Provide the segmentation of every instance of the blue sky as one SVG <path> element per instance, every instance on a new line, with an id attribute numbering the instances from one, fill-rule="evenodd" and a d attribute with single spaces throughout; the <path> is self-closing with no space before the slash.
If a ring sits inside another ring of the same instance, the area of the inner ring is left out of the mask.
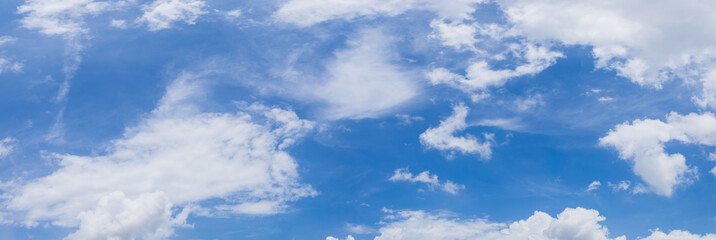
<path id="1" fill-rule="evenodd" d="M 698 240 L 716 239 L 716 207 L 716 115 L 716 32 L 710 26 L 716 5 L 708 1 L 656 2 L 647 1 L 483 0 L 284 0 L 280 1 L 162 0 L 8 0 L 0 4 L 0 239 L 492 239 L 596 239 Z"/>

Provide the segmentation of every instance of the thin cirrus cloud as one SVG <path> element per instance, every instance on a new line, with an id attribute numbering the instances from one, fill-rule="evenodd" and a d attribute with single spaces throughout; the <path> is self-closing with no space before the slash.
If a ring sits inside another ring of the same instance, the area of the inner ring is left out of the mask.
<path id="1" fill-rule="evenodd" d="M 716 146 L 716 117 L 711 113 L 680 115 L 676 113 L 672 113 L 666 116 L 666 121 L 650 119 L 639 119 L 618 125 L 605 136 L 599 139 L 601 145 L 615 148 L 619 153 L 619 157 L 630 162 L 633 167 L 633 172 L 642 178 L 652 192 L 665 196 L 672 196 L 675 186 L 688 184 L 694 180 L 697 169 L 687 164 L 686 159 L 681 153 L 666 153 L 664 144 L 674 141 L 690 144 L 697 144 L 709 146 Z"/>
<path id="2" fill-rule="evenodd" d="M 445 120 L 441 121 L 439 126 L 427 129 L 419 138 L 422 145 L 430 149 L 435 149 L 447 152 L 449 158 L 458 152 L 462 154 L 477 154 L 483 159 L 490 159 L 492 154 L 492 145 L 494 134 L 484 134 L 484 140 L 480 140 L 472 135 L 468 134 L 464 136 L 454 136 L 457 132 L 462 131 L 467 128 L 466 118 L 469 111 L 468 107 L 461 104 L 453 107 L 453 114 Z"/>
<path id="3" fill-rule="evenodd" d="M 311 186 L 300 183 L 295 160 L 283 150 L 314 128 L 314 122 L 299 119 L 292 111 L 252 104 L 245 112 L 229 113 L 204 113 L 191 102 L 204 93 L 200 75 L 184 74 L 172 83 L 155 110 L 138 125 L 127 129 L 123 137 L 112 142 L 106 154 L 95 156 L 82 156 L 66 154 L 52 154 L 60 163 L 59 168 L 47 176 L 36 179 L 15 181 L 8 187 L 7 198 L 3 203 L 14 222 L 32 226 L 45 222 L 60 226 L 80 228 L 67 237 L 71 239 L 146 238 L 165 238 L 171 235 L 175 226 L 184 226 L 187 214 L 198 208 L 233 214 L 268 215 L 285 211 L 288 202 L 316 195 Z M 222 199 L 223 204 L 204 207 L 200 206 L 202 200 Z M 173 209 L 183 209 L 178 214 Z"/>

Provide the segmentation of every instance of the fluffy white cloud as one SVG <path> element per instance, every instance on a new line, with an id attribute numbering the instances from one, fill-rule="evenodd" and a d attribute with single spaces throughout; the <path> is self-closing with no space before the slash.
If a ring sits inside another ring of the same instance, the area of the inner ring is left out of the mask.
<path id="1" fill-rule="evenodd" d="M 711 73 L 716 66 L 713 60 L 716 56 L 716 31 L 706 23 L 716 21 L 716 17 L 712 13 L 716 8 L 716 3 L 711 1 L 691 0 L 675 2 L 667 1 L 656 2 L 643 0 L 633 1 L 626 4 L 622 1 L 612 0 L 595 2 L 560 0 L 497 0 L 510 22 L 519 34 L 535 41 L 550 41 L 554 40 L 571 45 L 588 45 L 593 47 L 593 52 L 598 68 L 613 69 L 620 75 L 630 79 L 639 85 L 660 88 L 663 82 L 676 76 L 691 80 L 700 80 L 705 88 L 702 95 L 694 100 L 702 106 L 709 105 L 715 108 L 716 91 L 713 91 L 716 80 Z"/>
<path id="2" fill-rule="evenodd" d="M 347 119 L 370 118 L 380 116 L 407 102 L 417 95 L 419 88 L 412 78 L 410 73 L 392 63 L 395 57 L 391 48 L 391 39 L 378 30 L 366 30 L 361 32 L 359 37 L 348 42 L 349 48 L 335 52 L 335 59 L 327 65 L 327 76 L 321 82 L 304 87 L 304 92 L 308 92 L 312 97 L 328 105 L 323 114 L 328 119 Z"/>
<path id="3" fill-rule="evenodd" d="M 595 210 L 580 208 L 568 208 L 554 218 L 543 212 L 536 211 L 532 216 L 525 220 L 516 221 L 511 224 L 496 223 L 483 219 L 462 219 L 445 215 L 428 213 L 424 211 L 400 211 L 385 217 L 389 222 L 379 230 L 380 235 L 374 239 L 381 240 L 419 239 L 450 240 L 466 239 L 477 240 L 522 240 L 526 239 L 555 240 L 570 240 L 574 239 L 591 240 L 605 240 L 612 239 L 608 237 L 609 233 L 606 227 L 599 224 L 606 219 Z M 623 240 L 626 238 L 622 236 L 613 239 Z"/>
<path id="4" fill-rule="evenodd" d="M 406 168 L 395 169 L 394 175 L 389 178 L 389 180 L 394 182 L 399 181 L 406 181 L 414 183 L 418 182 L 426 184 L 430 190 L 434 190 L 436 188 L 451 194 L 457 194 L 459 190 L 466 188 L 462 185 L 455 184 L 451 181 L 446 181 L 442 183 L 438 180 L 438 176 L 434 174 L 431 175 L 427 170 L 416 175 L 414 175 Z"/>
<path id="5" fill-rule="evenodd" d="M 473 94 L 473 100 L 480 100 L 485 97 L 481 94 L 489 87 L 498 87 L 502 86 L 510 79 L 523 76 L 529 76 L 537 74 L 555 63 L 557 58 L 563 57 L 562 53 L 551 51 L 548 47 L 530 43 L 513 45 L 514 49 L 509 52 L 516 57 L 525 61 L 525 63 L 512 69 L 493 69 L 486 60 L 479 60 L 471 64 L 466 70 L 466 75 L 464 76 L 450 72 L 447 68 L 437 68 L 429 72 L 427 76 L 433 84 L 446 84 L 471 94 Z M 499 54 L 494 57 L 500 57 L 504 55 Z"/>
<path id="6" fill-rule="evenodd" d="M 642 240 L 716 240 L 716 234 L 708 234 L 701 236 L 702 235 L 692 234 L 687 231 L 678 230 L 674 230 L 668 233 L 668 234 L 658 230 L 656 230 L 648 237 Z"/>
<path id="7" fill-rule="evenodd" d="M 470 14 L 475 11 L 475 4 L 485 2 L 482 0 L 460 0 L 450 1 L 428 0 L 395 0 L 391 1 L 377 0 L 345 0 L 333 1 L 311 0 L 290 0 L 281 6 L 274 16 L 280 21 L 291 23 L 301 26 L 308 26 L 325 21 L 336 19 L 344 19 L 349 20 L 363 16 L 395 16 L 410 10 L 426 10 L 434 12 L 441 18 L 454 19 L 463 19 L 470 18 Z"/>
<path id="8" fill-rule="evenodd" d="M 313 122 L 299 119 L 295 113 L 283 109 L 252 105 L 242 112 L 232 113 L 205 113 L 192 103 L 205 92 L 196 79 L 202 76 L 184 74 L 172 83 L 155 110 L 136 126 L 126 129 L 124 136 L 113 141 L 104 154 L 85 156 L 53 154 L 61 166 L 47 176 L 32 180 L 17 180 L 9 187 L 6 200 L 1 204 L 15 221 L 31 226 L 41 222 L 48 222 L 60 226 L 80 226 L 80 230 L 72 236 L 106 236 L 149 235 L 166 236 L 167 230 L 181 220 L 169 220 L 167 206 L 185 206 L 209 199 L 218 199 L 225 204 L 212 210 L 246 214 L 270 214 L 284 211 L 287 202 L 317 194 L 310 186 L 300 183 L 295 160 L 284 149 L 315 127 Z M 180 214 L 171 219 L 184 219 Z"/>
<path id="9" fill-rule="evenodd" d="M 448 22 L 441 20 L 434 20 L 429 24 L 435 31 L 428 37 L 437 39 L 441 41 L 443 45 L 452 47 L 459 50 L 466 50 L 479 51 L 475 48 L 477 29 L 475 26 L 469 24 L 465 24 L 461 22 Z"/>
<path id="10" fill-rule="evenodd" d="M 13 138 L 7 137 L 1 140 L 0 141 L 0 158 L 6 157 L 8 155 L 12 152 L 14 148 L 14 143 L 17 141 Z"/>
<path id="11" fill-rule="evenodd" d="M 18 7 L 18 13 L 25 14 L 25 17 L 20 21 L 24 27 L 31 29 L 36 29 L 45 34 L 50 35 L 64 35 L 75 36 L 83 33 L 87 31 L 83 26 L 84 22 L 84 16 L 89 15 L 98 14 L 109 9 L 111 6 L 110 2 L 89 0 L 26 0 L 24 5 Z"/>
<path id="12" fill-rule="evenodd" d="M 653 192 L 665 196 L 671 196 L 676 185 L 689 183 L 692 179 L 695 168 L 689 167 L 684 156 L 678 153 L 670 154 L 665 151 L 664 144 L 674 140 L 686 143 L 698 144 L 710 146 L 716 146 L 716 117 L 711 113 L 680 115 L 676 113 L 672 113 L 666 116 L 666 122 L 651 119 L 635 120 L 631 123 L 627 122 L 619 125 L 609 132 L 607 136 L 600 138 L 600 145 L 616 147 L 620 154 L 620 158 L 630 161 L 633 165 L 633 172 L 642 178 Z"/>
<path id="13" fill-rule="evenodd" d="M 121 192 L 113 192 L 101 198 L 95 209 L 82 212 L 78 216 L 81 222 L 78 230 L 65 238 L 71 240 L 75 239 L 79 240 L 96 239 L 135 239 L 139 237 L 142 239 L 164 239 L 170 237 L 173 233 L 173 226 L 184 226 L 188 212 L 189 211 L 185 211 L 172 218 L 171 204 L 163 193 L 159 192 L 142 194 L 135 199 L 129 199 Z"/>
<path id="14" fill-rule="evenodd" d="M 157 0 L 142 7 L 144 12 L 142 16 L 135 21 L 146 24 L 150 31 L 156 31 L 169 28 L 176 22 L 182 21 L 188 24 L 195 24 L 196 20 L 202 15 L 208 13 L 206 10 L 207 5 L 204 1 L 196 0 Z"/>
<path id="15" fill-rule="evenodd" d="M 451 157 L 455 151 L 465 154 L 479 154 L 484 159 L 489 159 L 492 153 L 491 146 L 494 134 L 484 134 L 485 140 L 481 141 L 469 134 L 462 136 L 454 136 L 455 133 L 463 130 L 468 127 L 465 121 L 469 110 L 469 108 L 463 105 L 456 105 L 453 109 L 453 114 L 449 117 L 441 122 L 439 126 L 434 128 L 430 128 L 420 135 L 420 140 L 421 144 L 428 148 L 432 148 L 443 151 L 448 151 Z"/>

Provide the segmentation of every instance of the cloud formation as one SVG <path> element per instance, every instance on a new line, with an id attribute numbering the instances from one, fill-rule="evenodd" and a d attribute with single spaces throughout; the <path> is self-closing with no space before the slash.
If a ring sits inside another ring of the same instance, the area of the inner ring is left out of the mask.
<path id="1" fill-rule="evenodd" d="M 7 198 L 2 204 L 16 222 L 31 226 L 45 221 L 57 226 L 80 227 L 69 239 L 82 239 L 87 236 L 155 236 L 159 238 L 169 236 L 173 226 L 181 225 L 186 217 L 186 212 L 174 214 L 173 208 L 188 208 L 207 199 L 217 199 L 224 203 L 217 206 L 207 206 L 211 211 L 238 214 L 275 214 L 285 210 L 288 202 L 317 194 L 310 186 L 299 182 L 296 161 L 284 150 L 315 127 L 313 122 L 302 120 L 292 111 L 255 105 L 248 107 L 244 112 L 228 113 L 205 113 L 192 103 L 204 93 L 201 77 L 185 73 L 172 83 L 156 108 L 136 126 L 127 129 L 122 137 L 113 141 L 104 154 L 85 156 L 66 154 L 52 154 L 59 163 L 58 169 L 47 176 L 27 181 L 17 180 L 10 187 Z"/>
<path id="2" fill-rule="evenodd" d="M 535 211 L 533 215 L 526 219 L 513 222 L 509 224 L 492 222 L 486 219 L 476 218 L 460 218 L 452 215 L 431 213 L 421 210 L 416 211 L 408 210 L 399 211 L 385 210 L 389 214 L 384 218 L 385 225 L 379 229 L 380 235 L 373 239 L 378 240 L 403 240 L 416 239 L 449 240 L 521 240 L 529 239 L 542 240 L 626 240 L 626 236 L 611 237 L 606 226 L 601 224 L 607 219 L 602 216 L 595 210 L 578 207 L 576 208 L 567 208 L 555 217 L 543 212 Z M 673 230 L 667 234 L 657 229 L 652 231 L 650 236 L 637 239 L 652 240 L 711 240 L 716 239 L 716 234 L 699 235 L 680 230 Z"/>
<path id="3" fill-rule="evenodd" d="M 400 211 L 392 213 L 387 217 L 388 223 L 379 229 L 380 234 L 374 240 L 398 240 L 417 239 L 454 240 L 458 239 L 485 240 L 519 240 L 530 239 L 571 240 L 575 239 L 588 240 L 626 240 L 624 236 L 613 238 L 608 237 L 609 231 L 599 223 L 605 220 L 597 211 L 577 207 L 579 208 L 567 208 L 555 218 L 546 213 L 537 211 L 527 219 L 514 222 L 510 224 L 497 223 L 484 219 L 463 219 L 441 214 L 435 214 L 422 211 Z"/>
<path id="4" fill-rule="evenodd" d="M 680 115 L 676 113 L 671 113 L 666 116 L 666 121 L 647 119 L 639 119 L 618 125 L 605 136 L 599 139 L 601 145 L 613 147 L 619 151 L 620 158 L 633 163 L 633 172 L 642 178 L 652 192 L 665 196 L 672 196 L 675 186 L 689 183 L 693 180 L 696 169 L 687 165 L 685 157 L 679 153 L 670 154 L 665 151 L 664 144 L 671 141 L 677 141 L 689 144 L 699 144 L 709 146 L 716 146 L 716 117 L 711 113 Z"/>
<path id="5" fill-rule="evenodd" d="M 332 120 L 341 119 L 349 119 L 372 118 L 383 115 L 406 103 L 417 95 L 419 87 L 411 77 L 410 73 L 393 63 L 395 59 L 391 46 L 392 42 L 391 38 L 379 30 L 365 30 L 360 32 L 358 37 L 348 42 L 348 48 L 335 52 L 335 59 L 326 66 L 326 77 L 316 84 L 309 84 L 303 87 L 310 97 L 319 100 L 327 106 L 323 113 L 324 117 Z"/>
<path id="6" fill-rule="evenodd" d="M 175 22 L 183 22 L 187 24 L 195 24 L 197 19 L 202 15 L 208 13 L 207 9 L 207 5 L 204 1 L 196 0 L 157 0 L 153 2 L 142 6 L 143 14 L 142 16 L 136 19 L 136 22 L 146 24 L 150 31 L 156 31 L 171 28 Z"/>
<path id="7" fill-rule="evenodd" d="M 0 158 L 3 158 L 10 154 L 13 150 L 14 149 L 14 145 L 16 141 L 14 138 L 7 137 L 1 140 L 0 141 Z"/>
<path id="8" fill-rule="evenodd" d="M 395 169 L 394 175 L 389 178 L 389 180 L 394 182 L 401 181 L 407 181 L 413 183 L 419 182 L 427 185 L 430 190 L 438 189 L 446 192 L 452 194 L 457 194 L 459 190 L 464 189 L 464 185 L 460 185 L 456 184 L 449 180 L 441 183 L 438 179 L 438 176 L 434 174 L 430 174 L 428 171 L 424 171 L 416 175 L 414 175 L 406 168 Z"/>
<path id="9" fill-rule="evenodd" d="M 492 152 L 491 147 L 494 135 L 492 134 L 484 134 L 484 141 L 480 141 L 475 137 L 469 134 L 462 136 L 455 136 L 454 134 L 467 128 L 466 119 L 469 108 L 461 104 L 453 107 L 453 114 L 445 120 L 441 121 L 439 127 L 430 128 L 420 135 L 420 143 L 427 148 L 435 149 L 448 152 L 450 158 L 456 151 L 465 154 L 478 154 L 483 159 L 490 159 Z"/>

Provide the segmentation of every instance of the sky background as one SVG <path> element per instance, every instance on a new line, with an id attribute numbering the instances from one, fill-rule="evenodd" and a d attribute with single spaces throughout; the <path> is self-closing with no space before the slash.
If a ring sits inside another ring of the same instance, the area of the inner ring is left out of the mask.
<path id="1" fill-rule="evenodd" d="M 595 239 L 716 239 L 716 166 L 716 55 L 715 4 L 708 1 L 651 1 L 473 0 L 436 1 L 430 0 L 363 1 L 343 0 L 230 1 L 218 0 L 10 0 L 0 2 L 0 233 L 1 239 Z"/>

